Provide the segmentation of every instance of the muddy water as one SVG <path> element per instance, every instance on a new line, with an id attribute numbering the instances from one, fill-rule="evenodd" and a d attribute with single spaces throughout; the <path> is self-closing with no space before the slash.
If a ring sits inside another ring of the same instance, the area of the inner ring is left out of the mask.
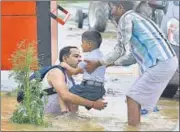
<path id="1" fill-rule="evenodd" d="M 45 118 L 52 124 L 48 127 L 42 127 L 31 125 L 22 125 L 11 123 L 8 120 L 12 114 L 12 113 L 16 106 L 16 101 L 15 97 L 2 94 L 1 101 L 1 130 L 23 130 L 40 131 L 38 130 L 49 131 L 51 130 L 56 131 L 60 130 L 67 131 L 75 131 L 73 130 L 82 131 L 113 131 L 111 130 L 130 131 L 130 130 L 137 131 L 149 130 L 156 131 L 165 130 L 169 131 L 175 129 L 178 118 L 179 101 L 175 100 L 161 98 L 159 102 L 158 101 L 158 106 L 160 110 L 159 112 L 154 112 L 148 115 L 142 116 L 142 122 L 140 126 L 135 128 L 136 127 L 131 127 L 127 125 L 127 109 L 125 101 L 125 95 L 126 91 L 130 88 L 130 86 L 134 81 L 136 77 L 131 75 L 123 75 L 119 76 L 112 74 L 108 74 L 106 77 L 106 87 L 107 93 L 105 99 L 108 103 L 107 108 L 101 111 L 93 110 L 87 111 L 84 107 L 80 107 L 78 115 L 72 117 L 72 115 L 59 116 L 55 117 L 51 115 Z M 121 83 L 121 88 L 120 86 Z"/>
<path id="2" fill-rule="evenodd" d="M 58 118 L 58 122 L 53 116 L 47 116 L 46 119 L 48 118 L 48 123 L 49 121 L 51 125 L 48 127 L 38 126 L 26 124 L 15 124 L 10 122 L 9 119 L 11 116 L 16 106 L 16 101 L 15 97 L 10 97 L 6 95 L 3 94 L 1 98 L 1 130 L 4 131 L 40 131 L 51 131 L 66 130 L 91 130 L 89 131 L 96 130 L 103 130 L 105 129 L 101 126 L 96 124 L 95 123 L 88 120 L 89 121 L 84 122 L 84 120 L 78 119 L 77 120 L 73 118 L 72 119 L 67 116 L 68 117 L 60 117 L 63 119 Z M 52 121 L 52 125 L 51 123 Z M 82 125 L 79 125 L 80 124 Z"/>
<path id="3" fill-rule="evenodd" d="M 124 131 L 128 131 L 132 130 L 137 131 L 137 130 L 142 131 L 149 130 L 158 131 L 163 130 L 167 131 L 174 130 L 178 121 L 179 117 L 178 118 L 179 101 L 175 100 L 165 99 L 161 98 L 158 104 L 160 111 L 158 112 L 154 112 L 148 115 L 143 116 L 141 125 L 137 128 L 131 127 L 127 125 L 127 109 L 125 101 L 125 94 L 135 80 L 138 71 L 136 65 L 128 67 L 112 67 L 107 69 L 105 85 L 107 92 L 105 99 L 108 103 L 107 108 L 101 111 L 92 110 L 88 111 L 83 107 L 80 107 L 78 115 L 72 118 L 70 115 L 54 117 L 55 116 L 49 116 L 45 118 L 53 125 L 47 128 L 30 125 L 22 125 L 10 123 L 8 120 L 12 114 L 14 110 L 16 105 L 16 101 L 15 97 L 8 96 L 3 94 L 1 98 L 1 130 L 16 130 L 23 131 L 21 130 L 36 131 L 51 131 L 49 130 L 60 131 L 73 131 L 77 130 L 82 131 L 111 131 L 115 130 Z M 83 29 L 77 29 L 77 24 L 72 21 L 72 19 L 63 26 L 61 25 L 58 26 L 58 50 L 65 46 L 70 45 L 76 46 L 80 48 L 81 40 L 81 35 L 88 27 L 88 23 L 86 20 L 84 23 L 85 25 Z M 105 55 L 112 51 L 115 44 L 116 44 L 115 33 L 115 29 L 112 24 L 108 24 L 107 31 L 103 34 L 103 41 L 102 45 L 100 49 Z M 14 89 L 16 84 L 15 84 L 14 80 L 8 78 L 9 71 L 2 71 L 1 74 L 1 90 L 6 91 L 10 91 Z M 83 4 L 76 3 L 69 5 L 66 9 L 72 14 L 71 18 L 75 15 L 76 9 L 82 7 L 84 12 L 88 12 L 87 11 L 88 4 L 86 2 L 84 7 Z M 81 80 L 82 76 L 77 76 L 77 83 Z M 114 33 L 108 33 L 108 31 L 114 31 Z"/>

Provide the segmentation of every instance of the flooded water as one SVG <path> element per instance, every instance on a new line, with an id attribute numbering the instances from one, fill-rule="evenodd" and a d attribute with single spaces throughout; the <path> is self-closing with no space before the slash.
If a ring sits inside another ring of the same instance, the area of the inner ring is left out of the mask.
<path id="1" fill-rule="evenodd" d="M 108 107 L 101 111 L 93 110 L 87 111 L 84 107 L 80 106 L 79 112 L 77 116 L 73 118 L 70 116 L 61 116 L 57 117 L 51 116 L 46 117 L 53 126 L 47 127 L 40 127 L 32 125 L 23 125 L 11 123 L 9 122 L 9 118 L 10 118 L 17 105 L 16 98 L 13 96 L 9 96 L 3 93 L 1 95 L 1 131 L 9 130 L 7 131 L 16 130 L 21 131 L 25 130 L 34 131 L 56 131 L 60 130 L 65 131 L 111 131 L 111 130 L 118 131 L 128 131 L 132 130 L 136 131 L 137 130 L 141 131 L 146 130 L 158 131 L 163 130 L 161 131 L 168 130 L 166 131 L 174 130 L 176 126 L 178 131 L 179 130 L 176 124 L 179 119 L 178 115 L 179 111 L 179 100 L 165 99 L 162 97 L 158 103 L 159 112 L 154 112 L 148 115 L 142 116 L 142 121 L 141 125 L 137 128 L 128 126 L 127 123 L 127 107 L 125 101 L 125 94 L 137 77 L 133 75 L 122 75 L 115 73 L 111 74 L 106 74 L 106 82 L 105 87 L 107 92 L 105 98 L 108 103 Z M 77 76 L 76 80 L 78 83 L 81 79 L 81 76 Z"/>
<path id="2" fill-rule="evenodd" d="M 51 130 L 56 131 L 60 130 L 65 131 L 110 131 L 114 130 L 115 131 L 119 130 L 120 131 L 128 131 L 132 130 L 137 131 L 147 130 L 156 131 L 165 130 L 167 131 L 174 130 L 178 121 L 179 105 L 179 100 L 163 99 L 162 97 L 158 103 L 158 106 L 160 110 L 159 112 L 154 112 L 148 115 L 142 116 L 142 122 L 140 126 L 135 128 L 136 127 L 131 127 L 127 125 L 127 108 L 125 100 L 125 94 L 135 80 L 137 76 L 129 75 L 124 75 L 110 74 L 106 74 L 106 83 L 105 87 L 107 91 L 105 99 L 108 103 L 108 107 L 103 110 L 99 111 L 93 109 L 88 112 L 84 107 L 80 106 L 78 115 L 72 117 L 69 115 L 55 117 L 52 115 L 45 118 L 53 125 L 46 127 L 42 127 L 31 125 L 22 125 L 11 123 L 8 120 L 12 114 L 16 106 L 16 98 L 13 96 L 9 96 L 3 93 L 1 97 L 1 130 L 26 130 L 39 131 L 37 130 L 49 131 Z"/>
<path id="3" fill-rule="evenodd" d="M 1 131 L 10 131 L 14 130 L 23 131 L 23 130 L 30 131 L 90 131 L 143 131 L 147 130 L 150 131 L 170 131 L 178 128 L 177 123 L 179 119 L 178 115 L 179 111 L 179 100 L 176 100 L 161 98 L 158 104 L 159 112 L 154 112 L 148 115 L 142 116 L 142 124 L 138 127 L 131 127 L 127 125 L 127 108 L 125 100 L 125 94 L 134 82 L 137 77 L 138 73 L 138 69 L 137 65 L 133 65 L 129 67 L 111 67 L 106 70 L 105 87 L 107 91 L 105 99 L 108 103 L 108 107 L 103 110 L 99 111 L 93 109 L 88 112 L 84 107 L 80 106 L 78 115 L 72 117 L 69 115 L 55 117 L 51 115 L 45 118 L 53 125 L 47 127 L 39 126 L 22 124 L 18 124 L 10 123 L 9 120 L 16 106 L 16 98 L 13 96 L 9 96 L 1 92 Z M 86 2 L 83 4 L 76 3 L 74 4 L 70 4 L 65 6 L 68 11 L 72 14 L 70 19 L 64 26 L 60 25 L 58 27 L 58 50 L 65 46 L 70 45 L 76 46 L 80 48 L 81 40 L 81 35 L 88 27 L 88 22 L 86 21 L 83 29 L 77 29 L 77 24 L 71 19 L 74 15 L 77 8 L 83 7 L 83 11 L 87 12 L 88 4 L 90 4 Z M 116 43 L 115 26 L 114 28 L 112 24 L 108 24 L 107 31 L 104 33 L 103 42 L 100 49 L 105 55 L 109 53 L 113 48 Z M 13 79 L 8 79 L 9 71 L 1 71 L 1 91 L 12 91 L 17 86 Z M 78 82 L 82 79 L 82 75 L 76 76 L 76 81 Z M 114 31 L 109 33 L 108 31 Z"/>

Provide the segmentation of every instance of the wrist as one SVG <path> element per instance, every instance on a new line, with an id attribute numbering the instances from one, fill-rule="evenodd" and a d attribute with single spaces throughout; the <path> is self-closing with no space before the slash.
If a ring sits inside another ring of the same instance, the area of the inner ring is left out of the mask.
<path id="1" fill-rule="evenodd" d="M 95 101 L 92 101 L 91 109 L 92 108 L 94 108 Z"/>
<path id="2" fill-rule="evenodd" d="M 94 106 L 95 101 L 90 101 L 89 105 L 88 103 L 88 107 L 89 107 L 93 108 Z"/>

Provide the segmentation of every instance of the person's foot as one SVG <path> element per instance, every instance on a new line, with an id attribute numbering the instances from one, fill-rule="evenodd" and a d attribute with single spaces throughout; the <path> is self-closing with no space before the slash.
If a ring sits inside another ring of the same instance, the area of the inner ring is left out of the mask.
<path id="1" fill-rule="evenodd" d="M 141 115 L 145 115 L 149 113 L 149 111 L 145 109 L 141 109 Z M 159 110 L 160 109 L 156 106 L 155 108 L 154 106 L 153 112 L 158 112 Z"/>
<path id="2" fill-rule="evenodd" d="M 153 112 L 158 112 L 159 110 L 160 109 L 156 106 L 153 110 Z"/>

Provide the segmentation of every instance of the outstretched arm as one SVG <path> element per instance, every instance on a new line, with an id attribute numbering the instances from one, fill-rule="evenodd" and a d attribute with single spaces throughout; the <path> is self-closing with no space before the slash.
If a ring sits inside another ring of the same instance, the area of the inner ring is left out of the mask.
<path id="1" fill-rule="evenodd" d="M 129 53 L 129 54 L 123 56 L 114 62 L 114 63 L 107 66 L 106 65 L 106 69 L 107 67 L 116 66 L 129 66 L 137 63 L 135 59 L 132 54 L 133 53 Z"/>
<path id="2" fill-rule="evenodd" d="M 128 54 L 123 56 L 117 60 L 115 61 L 113 65 L 116 66 L 129 66 L 134 64 L 137 63 L 134 57 L 133 57 L 132 53 L 130 53 Z"/>
<path id="3" fill-rule="evenodd" d="M 80 73 L 83 73 L 83 69 L 79 67 L 75 68 L 74 68 L 70 66 L 66 63 L 65 62 L 61 62 L 61 64 L 60 65 L 64 68 L 66 69 L 71 73 L 69 74 L 76 75 Z"/>
<path id="4" fill-rule="evenodd" d="M 108 53 L 108 55 L 103 58 L 100 62 L 102 65 L 107 65 L 105 66 L 113 64 L 115 61 L 124 55 L 126 51 L 125 47 L 130 43 L 130 41 L 132 34 L 132 25 L 133 27 L 132 20 L 132 16 L 130 15 L 125 15 L 127 16 L 122 16 L 121 20 L 118 24 L 117 29 L 118 30 L 117 37 L 118 35 L 117 39 L 117 43 L 112 52 Z"/>
<path id="5" fill-rule="evenodd" d="M 131 15 L 127 15 L 122 18 L 121 17 L 121 21 L 122 22 L 118 23 L 118 38 L 117 43 L 113 51 L 111 52 L 106 56 L 99 61 L 95 61 L 85 60 L 87 63 L 86 70 L 89 72 L 93 72 L 97 67 L 102 65 L 109 66 L 113 65 L 115 61 L 121 57 L 125 54 L 125 48 L 127 44 L 129 44 L 132 34 L 132 25 L 133 27 L 132 21 L 132 17 Z"/>
<path id="6" fill-rule="evenodd" d="M 56 90 L 56 91 L 58 94 L 62 99 L 62 100 L 78 105 L 86 106 L 91 107 L 95 109 L 101 110 L 102 109 L 105 107 L 106 107 L 107 103 L 100 100 L 96 101 L 91 101 L 78 96 L 69 92 L 67 86 L 65 82 L 65 78 L 63 73 L 58 69 L 51 69 L 53 70 L 49 73 L 48 78 L 49 81 Z"/>

